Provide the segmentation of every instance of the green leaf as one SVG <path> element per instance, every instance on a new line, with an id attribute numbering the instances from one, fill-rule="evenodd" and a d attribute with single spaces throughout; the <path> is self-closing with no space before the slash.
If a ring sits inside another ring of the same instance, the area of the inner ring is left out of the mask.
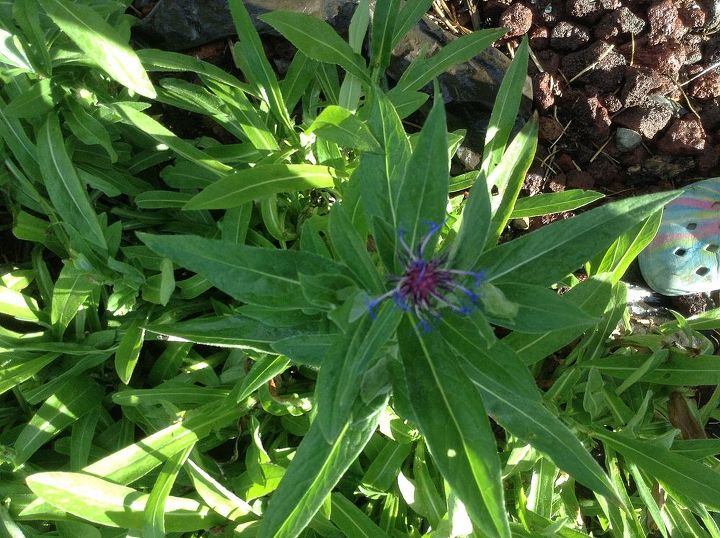
<path id="1" fill-rule="evenodd" d="M 478 530 L 488 535 L 509 537 L 510 533 L 504 502 L 504 496 L 500 473 L 500 466 L 495 439 L 480 394 L 457 363 L 448 345 L 437 332 L 422 332 L 406 318 L 400 326 L 398 340 L 414 414 L 435 463 L 453 490 L 463 502 Z"/>
<path id="2" fill-rule="evenodd" d="M 513 61 L 505 74 L 501 83 L 491 115 L 486 135 L 481 168 L 481 177 L 488 177 L 496 166 L 503 160 L 506 145 L 511 133 L 519 108 L 527 75 L 527 71 L 529 51 L 528 40 L 525 36 L 515 53 Z"/>
<path id="3" fill-rule="evenodd" d="M 394 48 L 411 28 L 415 26 L 424 14 L 428 12 L 432 5 L 433 0 L 416 0 L 412 2 L 405 2 L 398 14 L 394 29 L 391 48 Z"/>
<path id="4" fill-rule="evenodd" d="M 38 137 L 38 160 L 44 183 L 54 207 L 63 220 L 85 239 L 104 250 L 107 250 L 107 244 L 98 218 L 91 204 L 84 186 L 77 173 L 67 153 L 57 114 L 51 113 L 40 130 Z"/>
<path id="5" fill-rule="evenodd" d="M 418 244 L 425 231 L 421 229 L 429 223 L 440 227 L 445 219 L 447 201 L 449 170 L 449 162 L 447 156 L 447 134 L 445 112 L 442 99 L 436 90 L 433 106 L 421 132 L 420 136 L 407 165 L 398 191 L 396 203 L 398 231 L 403 231 L 405 241 L 412 249 Z M 437 234 L 428 242 L 427 251 L 432 252 L 437 239 Z"/>
<path id="6" fill-rule="evenodd" d="M 277 490 L 272 495 L 258 534 L 258 538 L 287 538 L 297 536 L 308 524 L 347 469 L 355 460 L 369 440 L 376 428 L 382 411 L 387 404 L 387 397 L 381 397 L 369 404 L 358 403 L 353 410 L 353 418 L 347 422 L 338 436 L 330 444 L 325 438 L 316 421 L 311 425 L 310 429 L 303 439 Z"/>
<path id="7" fill-rule="evenodd" d="M 376 77 L 380 76 L 388 66 L 390 62 L 393 45 L 393 40 L 395 24 L 398 16 L 399 4 L 399 0 L 385 0 L 387 1 L 377 3 L 373 16 L 371 40 L 371 65 L 376 73 Z"/>
<path id="8" fill-rule="evenodd" d="M 140 240 L 157 253 L 172 260 L 178 265 L 202 275 L 216 287 L 240 301 L 267 306 L 279 306 L 283 309 L 306 308 L 311 305 L 304 299 L 298 273 L 299 269 L 308 274 L 342 274 L 341 268 L 328 259 L 306 252 L 254 247 L 193 236 L 160 236 L 138 233 Z"/>
<path id="9" fill-rule="evenodd" d="M 0 313 L 8 315 L 20 320 L 33 321 L 38 321 L 39 307 L 35 299 L 20 292 L 0 285 Z"/>
<path id="10" fill-rule="evenodd" d="M 168 459 L 160 472 L 147 500 L 144 513 L 143 538 L 165 538 L 165 513 L 170 493 L 178 474 L 193 448 L 193 444 Z"/>
<path id="11" fill-rule="evenodd" d="M 375 320 L 371 319 L 369 315 L 365 316 L 349 329 L 342 339 L 339 339 L 324 358 L 316 386 L 316 396 L 318 403 L 318 414 L 315 421 L 330 443 L 342 431 L 361 392 L 362 378 L 377 362 L 376 358 L 381 352 L 382 348 L 395 332 L 403 313 L 392 302 L 386 302 L 381 308 Z"/>
<path id="12" fill-rule="evenodd" d="M 554 415 L 544 405 L 532 376 L 512 350 L 500 342 L 489 348 L 465 320 L 446 320 L 440 331 L 457 353 L 447 360 L 458 360 L 461 368 L 480 392 L 487 411 L 505 428 L 514 435 L 528 442 L 534 447 L 550 456 L 557 465 L 586 486 L 610 498 L 615 498 L 614 490 L 607 476 L 573 433 Z"/>
<path id="13" fill-rule="evenodd" d="M 57 335 L 61 336 L 71 321 L 75 316 L 85 301 L 98 286 L 87 272 L 81 271 L 66 263 L 62 269 L 53 289 L 51 312 L 51 323 Z"/>
<path id="14" fill-rule="evenodd" d="M 58 0 L 39 0 L 49 17 L 89 58 L 114 79 L 136 93 L 152 99 L 157 95 L 137 55 L 111 26 L 89 6 L 83 6 Z"/>
<path id="15" fill-rule="evenodd" d="M 176 341 L 184 341 L 222 347 L 246 349 L 264 352 L 272 352 L 275 343 L 283 339 L 292 337 L 298 333 L 297 329 L 272 327 L 255 320 L 238 316 L 218 316 L 214 317 L 199 318 L 172 323 L 152 324 L 145 327 L 146 331 L 170 337 Z"/>
<path id="16" fill-rule="evenodd" d="M 594 191 L 577 189 L 565 190 L 567 191 L 548 193 L 542 193 L 531 196 L 518 199 L 515 204 L 510 218 L 534 217 L 573 210 L 596 201 L 603 198 L 606 195 Z"/>
<path id="17" fill-rule="evenodd" d="M 645 222 L 638 224 L 629 230 L 615 241 L 604 255 L 597 266 L 592 268 L 592 273 L 611 271 L 613 275 L 613 282 L 618 282 L 630 265 L 640 253 L 654 238 L 662 220 L 662 212 L 657 212 L 652 215 Z"/>
<path id="18" fill-rule="evenodd" d="M 20 118 L 32 118 L 44 115 L 51 111 L 57 103 L 57 99 L 54 94 L 54 90 L 51 79 L 43 79 L 31 83 L 28 89 L 13 99 L 5 109 L 5 113 L 9 116 Z"/>
<path id="19" fill-rule="evenodd" d="M 113 163 L 117 161 L 118 157 L 107 130 L 103 125 L 90 114 L 74 99 L 66 99 L 63 111 L 63 118 L 74 135 L 84 143 L 88 145 L 96 144 L 101 145 L 108 155 Z"/>
<path id="20" fill-rule="evenodd" d="M 332 505 L 331 512 L 331 521 L 342 531 L 343 535 L 349 538 L 387 538 L 388 534 L 383 531 L 375 522 L 343 495 L 339 493 L 332 493 L 331 498 Z"/>
<path id="21" fill-rule="evenodd" d="M 88 378 L 74 378 L 66 383 L 54 394 L 45 401 L 19 435 L 15 443 L 16 451 L 15 464 L 20 465 L 25 462 L 43 445 L 66 428 L 83 415 L 95 409 L 100 403 L 104 395 L 103 389 L 92 380 Z"/>
<path id="22" fill-rule="evenodd" d="M 143 325 L 145 320 L 139 317 L 129 322 L 121 339 L 115 354 L 115 369 L 120 379 L 123 383 L 128 384 L 138 361 L 144 340 L 145 332 Z"/>
<path id="23" fill-rule="evenodd" d="M 233 169 L 213 159 L 196 147 L 177 136 L 157 121 L 127 103 L 114 103 L 111 108 L 120 115 L 124 122 L 134 126 L 162 144 L 166 145 L 179 155 L 205 168 L 217 176 L 223 176 Z"/>
<path id="24" fill-rule="evenodd" d="M 677 454 L 654 443 L 634 439 L 622 434 L 614 433 L 597 427 L 592 429 L 591 435 L 608 446 L 620 453 L 629 461 L 634 463 L 648 474 L 667 486 L 692 499 L 705 504 L 714 511 L 720 509 L 720 474 L 712 468 L 706 465 Z"/>
<path id="25" fill-rule="evenodd" d="M 363 153 L 353 179 L 360 182 L 360 196 L 364 207 L 369 217 L 368 222 L 374 226 L 373 234 L 378 242 L 378 236 L 383 235 L 383 231 L 378 229 L 379 219 L 389 224 L 391 228 L 389 245 L 382 251 L 382 244 L 378 244 L 383 261 L 389 269 L 394 268 L 394 254 L 395 234 L 398 228 L 396 202 L 400 186 L 406 167 L 411 155 L 411 146 L 400 119 L 392 104 L 379 88 L 376 88 L 370 106 L 368 124 L 375 137 L 380 143 L 384 151 L 384 155 Z"/>
<path id="26" fill-rule="evenodd" d="M 37 149 L 35 145 L 29 138 L 26 133 L 22 123 L 16 118 L 10 117 L 5 113 L 6 105 L 2 97 L 0 95 L 0 136 L 24 171 L 29 178 L 35 178 L 40 175 L 37 162 Z M 2 35 L 2 29 L 0 29 L 0 38 Z"/>
<path id="27" fill-rule="evenodd" d="M 579 267 L 597 253 L 605 249 L 628 228 L 644 220 L 671 200 L 679 196 L 678 191 L 630 198 L 611 203 L 584 213 L 574 218 L 558 221 L 512 241 L 502 244 L 483 253 L 475 267 L 484 270 L 488 276 L 489 281 L 518 282 L 547 286 L 556 282 Z"/>
<path id="28" fill-rule="evenodd" d="M 249 372 L 233 390 L 231 394 L 231 398 L 238 403 L 248 398 L 254 392 L 263 385 L 275 377 L 281 375 L 290 365 L 289 358 L 281 356 L 277 357 L 269 356 L 264 356 L 255 361 Z"/>
<path id="29" fill-rule="evenodd" d="M 663 385 L 692 386 L 701 385 L 720 384 L 720 359 L 714 355 L 687 356 L 683 353 L 676 352 L 671 354 L 667 361 L 654 367 L 651 371 L 647 371 L 639 380 Z M 635 354 L 630 356 L 624 355 L 611 356 L 583 362 L 579 365 L 584 368 L 596 368 L 604 374 L 621 379 L 626 379 L 643 366 L 651 356 L 650 354 Z"/>
<path id="30" fill-rule="evenodd" d="M 191 459 L 186 461 L 185 465 L 185 469 L 188 473 L 196 490 L 204 502 L 217 513 L 232 521 L 243 520 L 247 519 L 246 515 L 254 513 L 252 507 L 218 482 Z"/>
<path id="31" fill-rule="evenodd" d="M 260 15 L 259 19 L 267 23 L 277 30 L 305 55 L 317 61 L 339 65 L 365 82 L 370 81 L 365 63 L 361 56 L 354 52 L 348 43 L 342 40 L 329 24 L 317 18 L 297 12 L 280 11 Z"/>
<path id="32" fill-rule="evenodd" d="M 255 86 L 257 94 L 267 101 L 271 113 L 283 124 L 289 129 L 292 129 L 292 122 L 290 118 L 283 99 L 283 95 L 274 72 L 265 54 L 261 40 L 244 5 L 241 0 L 230 0 L 229 5 L 231 14 L 238 36 L 238 42 L 235 47 L 235 61 L 251 83 Z"/>
<path id="33" fill-rule="evenodd" d="M 238 79 L 226 71 L 208 62 L 206 62 L 190 55 L 156 49 L 142 49 L 136 53 L 147 71 L 174 72 L 191 72 L 202 76 L 245 91 L 249 91 L 249 87 Z"/>
<path id="34" fill-rule="evenodd" d="M 86 474 L 63 472 L 44 472 L 33 474 L 27 478 L 27 482 L 33 493 L 53 506 L 86 520 L 98 524 L 129 529 L 139 529 L 143 527 L 145 510 L 150 496 L 128 487 L 120 485 Z M 223 520 L 211 512 L 209 508 L 192 499 L 168 496 L 164 507 L 165 525 L 168 531 L 185 532 L 209 528 Z"/>
<path id="35" fill-rule="evenodd" d="M 532 334 L 516 331 L 503 338 L 503 343 L 513 349 L 525 364 L 529 365 L 537 362 L 566 346 L 585 332 L 586 327 L 582 325 L 538 334 Z M 563 295 L 564 303 L 574 305 L 590 316 L 601 316 L 610 302 L 612 290 L 612 286 L 605 274 L 587 279 L 576 286 Z"/>
<path id="36" fill-rule="evenodd" d="M 318 64 L 313 60 L 309 58 L 300 51 L 297 51 L 288 69 L 285 77 L 281 83 L 281 89 L 283 93 L 286 105 L 289 110 L 293 110 L 301 98 L 307 87 L 314 78 L 315 69 Z"/>
<path id="37" fill-rule="evenodd" d="M 358 281 L 370 294 L 381 294 L 384 288 L 384 283 L 368 251 L 366 243 L 360 236 L 353 224 L 343 203 L 336 203 L 333 207 L 329 218 L 328 229 L 333 246 L 340 259 L 350 270 Z"/>
<path id="38" fill-rule="evenodd" d="M 506 283 L 498 286 L 509 302 L 517 305 L 517 312 L 512 318 L 505 318 L 495 315 L 491 312 L 485 312 L 485 316 L 492 323 L 526 333 L 540 333 L 574 327 L 589 327 L 599 320 L 589 315 L 553 291 L 542 287 L 523 284 L 514 284 Z"/>
<path id="39" fill-rule="evenodd" d="M 407 91 L 416 91 L 420 89 L 454 65 L 464 62 L 470 59 L 504 35 L 505 29 L 491 29 L 476 31 L 452 41 L 429 58 L 416 58 L 403 74 L 395 87 L 390 93 L 390 96 Z"/>
<path id="40" fill-rule="evenodd" d="M 377 153 L 381 153 L 382 149 L 365 122 L 358 119 L 351 111 L 337 105 L 330 105 L 324 109 L 305 131 L 308 134 L 314 132 L 320 137 L 325 138 L 340 145 L 365 151 Z"/>
<path id="41" fill-rule="evenodd" d="M 494 186 L 499 194 L 491 198 L 491 205 L 493 215 L 490 230 L 492 235 L 488 239 L 488 246 L 493 246 L 502 233 L 509 219 L 528 170 L 533 160 L 537 145 L 537 134 L 538 124 L 537 117 L 535 114 L 515 137 L 504 154 L 503 158 L 493 169 L 487 178 L 488 188 Z M 477 181 L 482 182 L 482 178 Z M 480 178 L 484 177 L 481 173 Z"/>
<path id="42" fill-rule="evenodd" d="M 188 210 L 209 209 L 226 209 L 240 206 L 255 199 L 283 192 L 291 192 L 316 188 L 333 187 L 338 173 L 333 169 L 325 166 L 306 164 L 267 164 L 241 170 L 214 182 L 187 202 L 184 208 Z"/>

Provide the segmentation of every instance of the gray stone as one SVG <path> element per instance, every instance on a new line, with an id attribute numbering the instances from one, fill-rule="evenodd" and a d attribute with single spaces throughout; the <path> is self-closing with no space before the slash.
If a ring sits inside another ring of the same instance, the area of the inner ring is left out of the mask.
<path id="1" fill-rule="evenodd" d="M 134 29 L 134 37 L 141 45 L 176 51 L 188 49 L 235 35 L 235 30 L 226 0 L 159 0 L 152 10 Z M 481 103 L 491 107 L 503 76 L 510 62 L 508 58 L 496 49 L 489 47 L 470 61 L 455 66 L 439 77 L 442 93 L 446 103 Z M 305 0 L 301 3 L 294 0 L 245 0 L 246 7 L 259 33 L 278 35 L 273 28 L 256 18 L 261 14 L 276 10 L 291 10 L 327 20 L 341 35 L 346 33 L 353 13 L 360 0 Z M 413 59 L 423 51 L 430 55 L 455 38 L 426 17 L 405 36 L 395 49 L 388 74 L 397 80 Z M 524 91 L 526 97 L 523 101 L 522 116 L 528 117 L 532 102 L 532 86 L 528 77 Z"/>
<path id="2" fill-rule="evenodd" d="M 623 152 L 627 152 L 632 150 L 639 146 L 642 142 L 642 135 L 634 130 L 622 127 L 616 129 L 615 138 L 615 144 L 619 151 Z"/>
<path id="3" fill-rule="evenodd" d="M 229 9 L 227 0 L 159 0 L 151 11 L 134 29 L 134 37 L 139 41 L 149 46 L 175 51 L 193 48 L 215 40 L 233 36 L 236 32 Z M 276 33 L 271 27 L 257 18 L 261 14 L 278 10 L 286 10 L 299 12 L 324 19 L 340 31 L 346 30 L 359 0 L 304 0 L 300 2 L 293 0 L 245 0 L 245 5 L 259 33 Z"/>

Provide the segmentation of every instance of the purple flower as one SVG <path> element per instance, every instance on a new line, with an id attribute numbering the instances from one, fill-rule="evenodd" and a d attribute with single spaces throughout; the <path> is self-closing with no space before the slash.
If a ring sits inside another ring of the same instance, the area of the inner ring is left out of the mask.
<path id="1" fill-rule="evenodd" d="M 388 280 L 396 284 L 393 289 L 368 301 L 369 314 L 374 318 L 378 305 L 390 297 L 401 310 L 414 313 L 423 329 L 428 330 L 432 319 L 439 319 L 444 308 L 460 315 L 469 315 L 477 306 L 480 297 L 470 288 L 479 286 L 484 281 L 484 273 L 457 270 L 446 267 L 448 257 L 444 255 L 434 258 L 427 259 L 425 251 L 433 236 L 441 229 L 442 225 L 430 223 L 429 230 L 417 246 L 413 249 L 405 242 L 403 232 L 398 233 L 401 250 L 398 257 L 405 268 L 402 275 L 391 275 Z"/>

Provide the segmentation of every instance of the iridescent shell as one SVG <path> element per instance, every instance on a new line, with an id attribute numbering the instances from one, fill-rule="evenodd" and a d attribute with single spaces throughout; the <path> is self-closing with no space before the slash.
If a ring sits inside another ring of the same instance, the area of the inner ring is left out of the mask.
<path id="1" fill-rule="evenodd" d="M 638 258 L 641 271 L 648 285 L 657 292 L 666 295 L 681 295 L 691 293 L 708 292 L 720 288 L 720 178 L 712 178 L 694 184 L 684 189 L 684 194 L 671 202 L 665 207 L 661 224 L 657 234 L 653 240 Z"/>

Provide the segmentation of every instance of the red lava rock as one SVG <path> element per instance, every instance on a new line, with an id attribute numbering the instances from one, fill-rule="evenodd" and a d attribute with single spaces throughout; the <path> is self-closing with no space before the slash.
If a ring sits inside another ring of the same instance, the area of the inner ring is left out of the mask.
<path id="1" fill-rule="evenodd" d="M 677 6 L 678 14 L 684 25 L 690 28 L 702 28 L 707 20 L 708 15 L 706 6 L 703 4 L 694 0 L 683 0 L 681 4 Z"/>
<path id="2" fill-rule="evenodd" d="M 593 188 L 595 184 L 595 181 L 593 177 L 589 172 L 581 170 L 575 170 L 567 172 L 566 176 L 566 187 L 574 189 L 582 189 L 589 190 Z"/>
<path id="3" fill-rule="evenodd" d="M 552 106 L 555 102 L 556 92 L 557 94 L 555 81 L 553 76 L 546 72 L 533 75 L 533 86 L 534 100 L 538 109 L 545 110 Z"/>
<path id="4" fill-rule="evenodd" d="M 661 86 L 662 82 L 657 72 L 649 68 L 634 66 L 628 66 L 625 70 L 625 82 L 621 92 L 620 98 L 625 107 L 632 107 L 642 104 L 650 92 Z"/>
<path id="5" fill-rule="evenodd" d="M 620 7 L 620 0 L 568 0 L 567 5 L 568 13 L 572 16 L 581 19 L 585 19 L 589 22 L 595 22 L 599 16 L 606 11 L 616 9 Z"/>
<path id="6" fill-rule="evenodd" d="M 589 65 L 595 66 L 582 75 L 579 80 L 593 85 L 603 91 L 613 91 L 621 82 L 627 61 L 623 55 L 614 50 L 607 52 L 610 45 L 599 40 L 586 49 L 562 57 L 561 64 L 563 72 L 569 80 L 573 78 Z"/>
<path id="7" fill-rule="evenodd" d="M 566 186 L 566 175 L 561 173 L 554 176 L 555 177 L 548 178 L 546 186 L 551 192 L 561 192 L 565 190 Z"/>
<path id="8" fill-rule="evenodd" d="M 529 37 L 530 45 L 532 49 L 536 53 L 547 48 L 550 42 L 550 33 L 547 27 L 543 26 L 539 26 L 531 29 L 529 33 Z"/>
<path id="9" fill-rule="evenodd" d="M 622 7 L 603 16 L 603 17 L 595 27 L 594 33 L 596 38 L 605 41 L 611 42 L 626 38 L 630 36 L 639 34 L 645 28 L 645 21 L 634 14 L 631 10 L 626 7 Z"/>
<path id="10" fill-rule="evenodd" d="M 551 116 L 541 116 L 539 120 L 539 139 L 544 141 L 553 142 L 563 134 L 563 127 L 556 119 Z"/>
<path id="11" fill-rule="evenodd" d="M 678 10 L 672 0 L 662 0 L 654 3 L 647 11 L 647 16 L 650 26 L 650 32 L 649 41 L 652 46 L 665 41 L 673 35 L 675 28 L 675 22 L 678 17 Z"/>
<path id="12" fill-rule="evenodd" d="M 565 153 L 561 153 L 556 157 L 555 162 L 558 167 L 562 170 L 566 172 L 575 169 L 575 165 L 572 158 L 569 154 Z"/>
<path id="13" fill-rule="evenodd" d="M 538 194 L 542 191 L 544 183 L 544 178 L 542 170 L 537 166 L 533 165 L 526 175 L 523 185 L 523 189 L 531 196 Z"/>
<path id="14" fill-rule="evenodd" d="M 560 21 L 552 30 L 550 41 L 552 48 L 563 51 L 576 51 L 590 41 L 590 34 L 587 28 L 579 24 L 566 21 Z"/>
<path id="15" fill-rule="evenodd" d="M 693 64 L 702 60 L 702 52 L 701 47 L 703 43 L 703 39 L 700 35 L 694 34 L 689 34 L 684 37 L 682 41 L 685 48 L 686 58 L 685 64 Z"/>
<path id="16" fill-rule="evenodd" d="M 623 106 L 621 101 L 616 95 L 612 93 L 608 93 L 603 95 L 599 97 L 602 104 L 607 109 L 610 114 L 613 114 L 621 110 Z"/>
<path id="17" fill-rule="evenodd" d="M 591 175 L 596 185 L 599 184 L 605 186 L 609 185 L 615 182 L 620 178 L 622 173 L 620 167 L 603 156 L 600 156 L 590 163 L 587 170 Z"/>
<path id="18" fill-rule="evenodd" d="M 651 139 L 668 124 L 672 116 L 672 112 L 664 107 L 654 103 L 649 103 L 646 105 L 629 108 L 613 118 L 613 122 L 619 126 L 634 130 L 640 133 L 645 139 Z"/>
<path id="19" fill-rule="evenodd" d="M 572 105 L 572 111 L 577 122 L 574 126 L 576 128 L 580 126 L 586 129 L 588 135 L 603 138 L 608 136 L 611 122 L 608 111 L 602 104 L 597 96 L 592 96 L 579 99 Z"/>
<path id="20" fill-rule="evenodd" d="M 536 53 L 536 57 L 543 68 L 547 72 L 552 74 L 556 74 L 559 68 L 560 64 L 560 55 L 548 49 Z"/>
<path id="21" fill-rule="evenodd" d="M 689 94 L 699 100 L 710 100 L 720 96 L 720 73 L 715 71 L 711 71 L 691 82 Z"/>
<path id="22" fill-rule="evenodd" d="M 706 175 L 707 175 L 717 166 L 720 161 L 720 153 L 717 145 L 707 144 L 705 148 L 698 158 L 697 166 L 700 173 Z"/>
<path id="23" fill-rule="evenodd" d="M 659 45 L 641 48 L 635 50 L 635 62 L 653 68 L 659 73 L 666 75 L 672 79 L 676 79 L 682 66 L 685 64 L 687 58 L 684 46 L 680 43 L 675 41 L 667 41 Z"/>
<path id="24" fill-rule="evenodd" d="M 704 151 L 706 143 L 706 135 L 701 123 L 696 117 L 688 115 L 684 117 L 674 120 L 666 132 L 657 143 L 657 149 L 662 152 L 669 155 L 696 155 L 700 154 Z"/>
<path id="25" fill-rule="evenodd" d="M 505 37 L 514 37 L 522 35 L 529 31 L 532 23 L 532 13 L 531 9 L 524 5 L 519 3 L 514 3 L 501 14 L 499 21 L 499 25 L 509 29 Z"/>
<path id="26" fill-rule="evenodd" d="M 704 104 L 701 113 L 701 119 L 704 129 L 711 132 L 714 131 L 720 127 L 720 99 L 714 99 L 711 101 Z"/>

